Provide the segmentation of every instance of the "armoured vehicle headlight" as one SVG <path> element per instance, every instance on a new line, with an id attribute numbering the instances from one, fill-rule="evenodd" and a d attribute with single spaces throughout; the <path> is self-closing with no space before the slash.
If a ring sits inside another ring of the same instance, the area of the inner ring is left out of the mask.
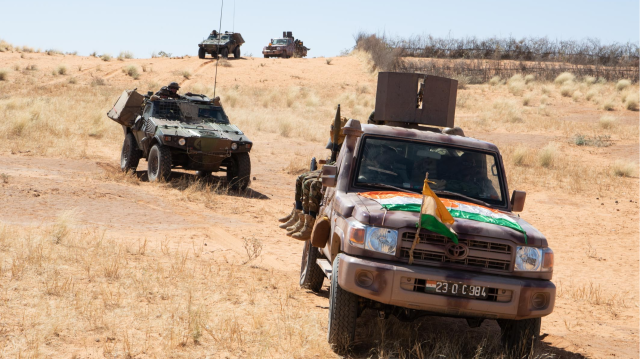
<path id="1" fill-rule="evenodd" d="M 237 143 L 233 143 L 232 142 L 231 147 L 232 150 L 236 150 L 238 148 L 238 144 Z"/>
<path id="2" fill-rule="evenodd" d="M 384 228 L 372 227 L 368 227 L 366 231 L 365 245 L 365 249 L 371 250 L 382 253 L 391 255 L 395 255 L 397 244 L 398 232 L 395 230 Z"/>
<path id="3" fill-rule="evenodd" d="M 553 267 L 553 251 L 549 248 L 543 248 L 545 249 L 522 246 L 518 246 L 516 252 L 515 271 L 551 271 Z"/>
<path id="4" fill-rule="evenodd" d="M 180 138 L 178 141 L 179 145 L 184 146 L 186 144 L 186 140 L 184 138 Z"/>

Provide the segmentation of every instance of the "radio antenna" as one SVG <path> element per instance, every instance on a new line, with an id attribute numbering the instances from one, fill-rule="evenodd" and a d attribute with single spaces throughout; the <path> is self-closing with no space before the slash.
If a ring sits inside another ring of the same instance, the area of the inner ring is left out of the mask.
<path id="1" fill-rule="evenodd" d="M 219 56 L 220 56 L 220 52 L 218 50 L 217 55 L 218 59 L 217 57 L 215 72 L 214 83 L 214 94 L 213 96 L 215 99 L 216 95 L 217 75 L 218 64 L 220 59 Z M 221 9 L 219 27 L 218 35 L 219 39 L 218 41 L 218 45 L 220 45 L 221 33 L 221 27 L 222 15 L 224 0 L 222 0 L 221 3 Z"/>
<path id="2" fill-rule="evenodd" d="M 235 0 L 234 0 L 234 4 L 233 19 L 232 32 L 235 32 Z"/>

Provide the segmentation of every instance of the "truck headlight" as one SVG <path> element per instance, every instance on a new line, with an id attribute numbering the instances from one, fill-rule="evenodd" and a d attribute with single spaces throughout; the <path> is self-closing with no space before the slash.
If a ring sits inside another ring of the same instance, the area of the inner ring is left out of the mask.
<path id="1" fill-rule="evenodd" d="M 365 249 L 371 250 L 382 253 L 391 255 L 395 255 L 397 244 L 398 232 L 395 230 L 384 228 L 372 227 L 368 227 L 366 231 L 365 245 Z"/>
<path id="2" fill-rule="evenodd" d="M 180 138 L 178 141 L 178 143 L 180 146 L 184 146 L 186 144 L 186 140 L 184 138 Z"/>
<path id="3" fill-rule="evenodd" d="M 553 251 L 549 248 L 538 248 L 522 246 L 518 246 L 516 252 L 516 257 L 514 271 L 551 271 L 553 267 Z"/>
<path id="4" fill-rule="evenodd" d="M 231 147 L 232 150 L 236 150 L 238 148 L 238 144 L 236 143 L 232 143 L 230 147 Z"/>

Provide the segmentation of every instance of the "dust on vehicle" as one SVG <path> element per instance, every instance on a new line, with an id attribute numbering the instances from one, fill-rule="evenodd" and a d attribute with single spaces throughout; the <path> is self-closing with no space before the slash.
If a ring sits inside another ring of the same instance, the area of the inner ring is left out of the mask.
<path id="1" fill-rule="evenodd" d="M 204 59 L 208 53 L 214 58 L 218 58 L 218 56 L 221 56 L 226 59 L 232 53 L 236 59 L 241 58 L 241 47 L 245 42 L 240 33 L 230 32 L 226 31 L 223 33 L 219 33 L 215 30 L 213 30 L 207 39 L 203 40 L 199 45 L 198 55 L 200 59 Z"/>
<path id="2" fill-rule="evenodd" d="M 283 58 L 287 58 L 294 57 L 299 58 L 306 57 L 307 53 L 310 49 L 305 46 L 302 40 L 294 39 L 291 31 L 284 31 L 282 38 L 271 39 L 268 45 L 264 47 L 262 51 L 264 58 L 276 57 Z"/>
<path id="3" fill-rule="evenodd" d="M 187 93 L 177 99 L 161 98 L 150 92 L 144 96 L 134 90 L 124 91 L 107 116 L 122 125 L 124 137 L 121 155 L 121 171 L 135 171 L 141 158 L 148 160 L 148 181 L 167 180 L 173 168 L 179 168 L 197 171 L 198 175 L 204 177 L 219 171 L 226 172 L 227 182 L 230 187 L 236 189 L 245 189 L 250 183 L 251 163 L 249 153 L 252 147 L 252 141 L 237 127 L 230 122 L 217 97 L 214 101 L 203 95 Z"/>
<path id="4" fill-rule="evenodd" d="M 502 332 L 501 339 L 509 356 L 521 357 L 539 337 L 541 318 L 551 313 L 554 307 L 556 286 L 551 282 L 553 270 L 553 254 L 544 235 L 515 213 L 523 210 L 526 193 L 518 190 L 509 195 L 506 174 L 499 149 L 493 144 L 464 136 L 462 129 L 454 128 L 457 81 L 433 76 L 381 72 L 379 76 L 375 112 L 366 124 L 351 118 L 342 131 L 345 137 L 335 164 L 322 167 L 323 201 L 310 238 L 304 245 L 300 274 L 300 286 L 318 292 L 326 276 L 330 282 L 328 340 L 338 352 L 349 347 L 355 340 L 357 318 L 366 310 L 375 310 L 382 319 L 392 315 L 401 320 L 412 320 L 427 315 L 465 318 L 470 327 L 480 326 L 484 320 L 497 320 Z M 451 224 L 435 221 L 427 215 L 438 201 L 451 218 Z"/>

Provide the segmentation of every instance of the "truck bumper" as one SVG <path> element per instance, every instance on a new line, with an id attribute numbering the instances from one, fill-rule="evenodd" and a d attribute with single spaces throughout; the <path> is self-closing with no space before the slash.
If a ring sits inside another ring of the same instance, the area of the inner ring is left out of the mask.
<path id="1" fill-rule="evenodd" d="M 486 318 L 491 319 L 524 319 L 546 316 L 552 312 L 555 300 L 555 285 L 550 281 L 493 275 L 401 264 L 386 261 L 363 259 L 343 254 L 340 256 L 338 282 L 341 288 L 362 297 L 386 304 L 449 316 Z M 480 299 L 452 296 L 426 292 L 424 283 L 428 281 L 441 281 L 486 287 L 488 292 L 492 294 L 486 299 Z M 537 301 L 534 306 L 534 295 Z"/>
<path id="2" fill-rule="evenodd" d="M 283 50 L 263 50 L 263 55 L 269 55 L 267 56 L 277 55 L 281 55 L 283 52 Z"/>

